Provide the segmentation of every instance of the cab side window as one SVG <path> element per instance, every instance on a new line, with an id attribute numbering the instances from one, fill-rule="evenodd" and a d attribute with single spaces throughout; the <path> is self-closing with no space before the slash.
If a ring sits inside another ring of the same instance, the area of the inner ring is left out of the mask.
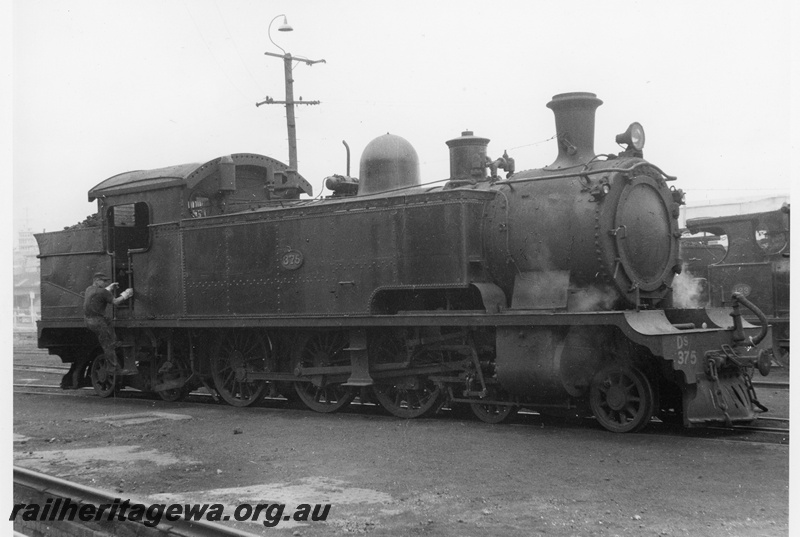
<path id="1" fill-rule="evenodd" d="M 109 252 L 126 256 L 128 250 L 145 249 L 149 247 L 149 233 L 150 213 L 148 205 L 142 202 L 113 206 L 108 209 L 108 228 L 109 236 L 108 246 Z"/>

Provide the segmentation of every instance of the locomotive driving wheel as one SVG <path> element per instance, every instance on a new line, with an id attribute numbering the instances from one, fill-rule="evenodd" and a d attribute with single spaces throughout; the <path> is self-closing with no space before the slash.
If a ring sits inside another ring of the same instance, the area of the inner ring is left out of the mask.
<path id="1" fill-rule="evenodd" d="M 92 361 L 91 370 L 91 383 L 96 393 L 101 397 L 105 398 L 114 394 L 118 387 L 117 375 L 114 368 L 106 358 L 105 354 L 101 353 Z"/>
<path id="2" fill-rule="evenodd" d="M 400 379 L 393 384 L 378 384 L 373 387 L 374 394 L 381 405 L 394 416 L 406 419 L 411 419 L 423 416 L 437 408 L 442 398 L 442 391 L 440 386 L 426 378 Z"/>
<path id="3" fill-rule="evenodd" d="M 165 356 L 161 356 L 152 363 L 155 370 L 156 383 L 160 384 L 187 378 L 191 373 L 188 361 L 184 356 L 180 356 L 176 354 L 170 363 Z M 169 402 L 177 402 L 183 400 L 191 391 L 191 386 L 184 384 L 182 386 L 163 390 L 157 390 L 156 393 L 162 400 Z"/>
<path id="4" fill-rule="evenodd" d="M 219 343 L 211 361 L 211 371 L 215 389 L 226 402 L 234 406 L 243 407 L 251 405 L 261 400 L 265 395 L 267 388 L 267 383 L 262 380 L 248 380 L 248 371 L 267 372 L 270 358 L 269 349 L 263 337 L 255 331 L 249 330 L 241 330 L 228 332 Z"/>
<path id="5" fill-rule="evenodd" d="M 590 391 L 590 406 L 598 422 L 605 428 L 613 432 L 636 432 L 648 424 L 654 412 L 654 396 L 652 388 L 646 376 L 634 367 L 614 364 L 606 367 L 596 374 L 591 384 Z"/>
<path id="6" fill-rule="evenodd" d="M 293 363 L 295 372 L 304 367 L 328 367 L 349 364 L 349 358 L 344 350 L 347 345 L 347 340 L 342 332 L 324 332 L 302 336 L 295 346 Z M 325 377 L 315 378 L 312 382 L 300 381 L 294 383 L 295 391 L 304 404 L 310 409 L 317 412 L 326 413 L 334 412 L 349 404 L 353 399 L 355 394 L 352 390 L 337 383 L 327 383 Z"/>
<path id="7" fill-rule="evenodd" d="M 511 405 L 507 405 L 488 403 L 477 402 L 469 404 L 473 414 L 482 421 L 487 423 L 494 424 L 503 422 L 517 414 L 519 407 Z M 487 397 L 488 401 L 498 401 L 503 399 L 503 393 L 496 389 L 490 388 Z"/>
<path id="8" fill-rule="evenodd" d="M 395 379 L 389 379 L 383 383 L 373 385 L 373 392 L 376 398 L 383 408 L 393 415 L 406 419 L 420 417 L 437 408 L 442 399 L 442 392 L 441 387 L 424 377 L 406 377 Z M 374 364 L 393 364 L 404 365 L 408 361 L 405 341 L 399 333 L 382 332 L 370 342 L 369 354 Z M 417 363 L 434 362 L 440 361 L 440 354 L 425 351 L 414 356 L 413 362 Z"/>

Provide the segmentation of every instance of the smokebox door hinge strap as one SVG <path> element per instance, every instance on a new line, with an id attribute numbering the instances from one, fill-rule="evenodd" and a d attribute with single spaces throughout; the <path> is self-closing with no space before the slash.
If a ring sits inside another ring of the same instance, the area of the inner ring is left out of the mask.
<path id="1" fill-rule="evenodd" d="M 627 227 L 623 224 L 616 228 L 608 231 L 609 235 L 614 236 L 616 236 L 615 237 L 619 235 L 620 238 L 626 238 L 627 236 Z M 620 234 L 620 231 L 624 231 L 624 233 Z"/>

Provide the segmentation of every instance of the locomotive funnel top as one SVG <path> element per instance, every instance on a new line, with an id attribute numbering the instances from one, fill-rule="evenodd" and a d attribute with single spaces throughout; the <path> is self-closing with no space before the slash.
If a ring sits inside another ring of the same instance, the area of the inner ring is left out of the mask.
<path id="1" fill-rule="evenodd" d="M 598 99 L 594 93 L 584 92 L 573 92 L 555 95 L 547 106 L 553 110 L 555 116 L 558 145 L 558 158 L 549 168 L 563 168 L 583 164 L 595 157 L 594 146 L 595 109 L 602 104 L 602 100 Z"/>

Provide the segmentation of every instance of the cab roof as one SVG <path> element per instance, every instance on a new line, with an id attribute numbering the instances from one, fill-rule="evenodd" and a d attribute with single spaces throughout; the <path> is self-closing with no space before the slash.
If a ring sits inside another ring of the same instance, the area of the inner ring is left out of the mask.
<path id="1" fill-rule="evenodd" d="M 240 153 L 216 158 L 205 163 L 190 163 L 148 170 L 139 170 L 126 172 L 110 177 L 89 190 L 88 197 L 90 202 L 103 197 L 137 192 L 154 190 L 178 185 L 190 190 L 209 175 L 217 171 L 219 162 L 223 159 L 231 159 L 235 165 L 245 165 L 271 168 L 276 171 L 287 171 L 288 166 L 272 158 L 257 154 L 245 153 Z M 297 175 L 298 187 L 310 195 L 311 185 L 301 177 Z"/>

